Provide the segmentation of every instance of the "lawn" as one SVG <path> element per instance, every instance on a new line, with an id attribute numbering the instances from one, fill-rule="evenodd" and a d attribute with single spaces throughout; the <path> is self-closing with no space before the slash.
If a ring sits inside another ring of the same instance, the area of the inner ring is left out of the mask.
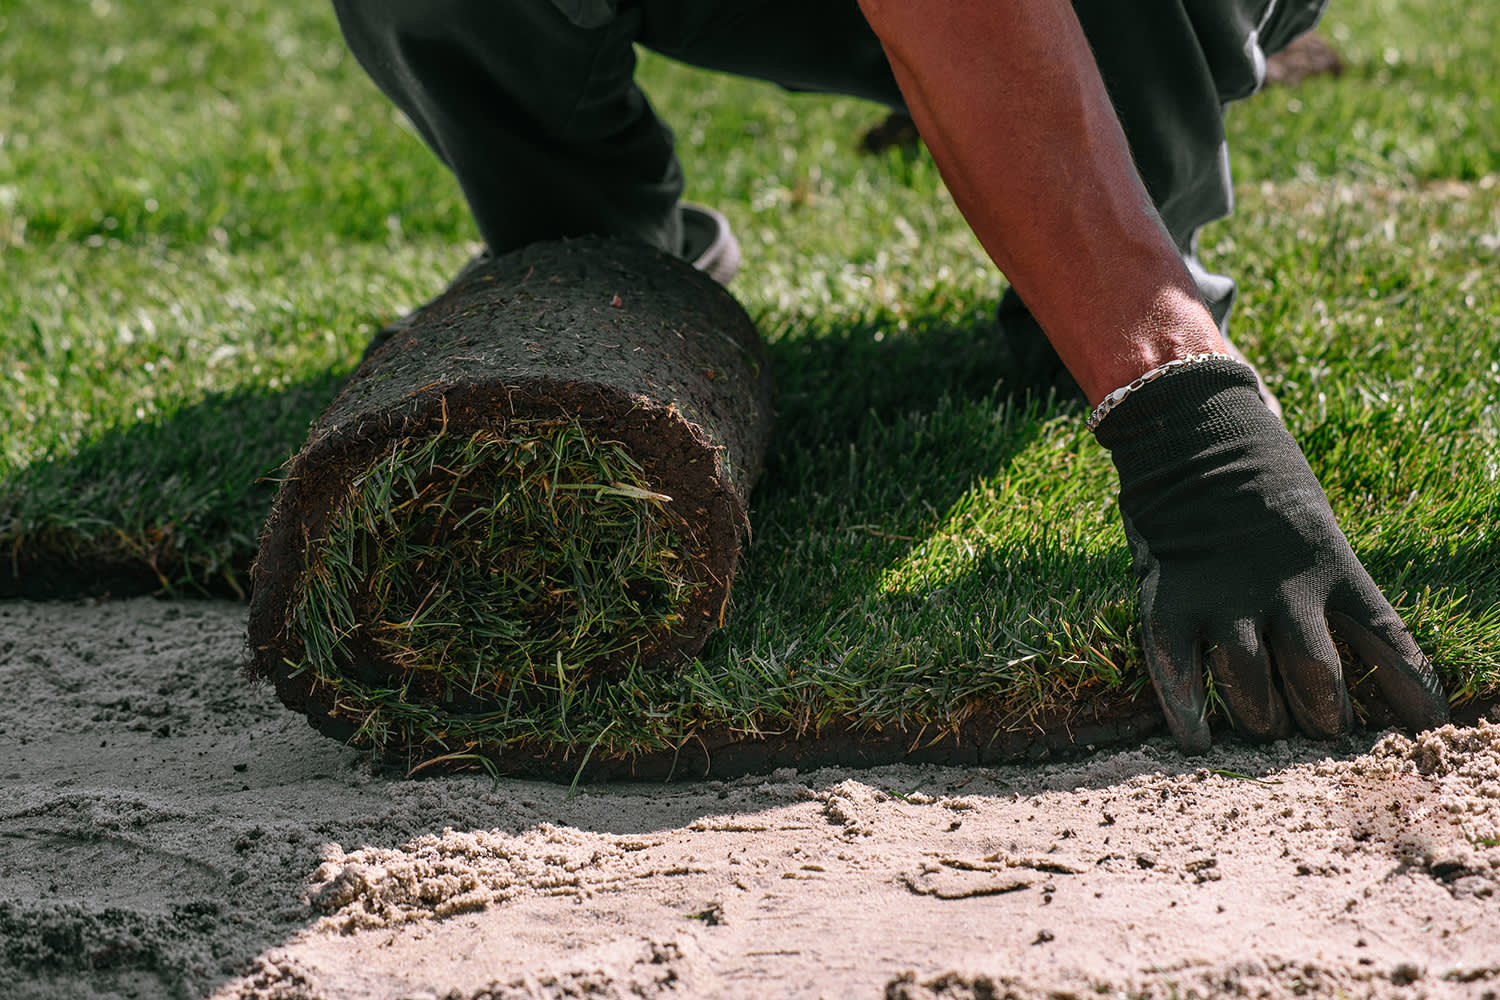
<path id="1" fill-rule="evenodd" d="M 458 188 L 346 54 L 330 10 L 261 0 L 181 6 L 69 1 L 0 11 L 0 381 L 0 596 L 139 593 L 242 595 L 277 473 L 379 325 L 436 292 L 477 246 Z M 1078 404 L 1012 396 L 993 344 L 991 311 L 1005 284 L 968 233 L 924 152 L 860 155 L 856 137 L 882 110 L 691 70 L 645 54 L 640 79 L 678 134 L 691 198 L 718 206 L 732 219 L 747 257 L 734 289 L 769 341 L 779 386 L 778 431 L 752 513 L 754 536 L 725 627 L 689 667 L 540 695 L 496 730 L 499 738 L 603 755 L 675 747 L 696 734 L 940 733 L 973 718 L 1021 729 L 1099 698 L 1137 695 L 1146 684 L 1136 637 L 1134 592 L 1108 457 L 1083 428 Z M 1205 234 L 1204 256 L 1242 282 L 1233 336 L 1272 384 L 1354 547 L 1437 664 L 1456 702 L 1500 693 L 1500 88 L 1492 68 L 1500 8 L 1441 0 L 1340 0 L 1322 28 L 1347 61 L 1346 73 L 1264 93 L 1230 111 L 1238 212 Z"/>

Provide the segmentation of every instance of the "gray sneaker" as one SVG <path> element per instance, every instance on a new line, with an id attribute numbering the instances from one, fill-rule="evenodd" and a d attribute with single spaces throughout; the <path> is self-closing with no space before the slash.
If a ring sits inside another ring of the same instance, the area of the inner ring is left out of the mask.
<path id="1" fill-rule="evenodd" d="M 737 274 L 741 261 L 741 251 L 727 220 L 722 214 L 708 207 L 684 201 L 679 207 L 683 228 L 683 242 L 679 256 L 723 286 L 727 286 Z"/>

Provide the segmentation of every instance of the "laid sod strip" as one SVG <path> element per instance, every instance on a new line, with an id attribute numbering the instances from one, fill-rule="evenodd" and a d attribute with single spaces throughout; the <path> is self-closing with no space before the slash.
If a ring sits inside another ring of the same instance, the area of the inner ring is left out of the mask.
<path id="1" fill-rule="evenodd" d="M 515 733 L 515 720 L 567 700 L 588 680 L 634 669 L 670 671 L 695 654 L 724 619 L 771 423 L 769 366 L 753 323 L 728 293 L 685 263 L 633 243 L 591 239 L 539 245 L 471 267 L 439 299 L 377 343 L 288 466 L 255 564 L 250 631 L 255 674 L 275 681 L 282 699 L 328 734 L 368 747 L 422 757 L 502 748 Z"/>
<path id="2" fill-rule="evenodd" d="M 857 153 L 857 139 L 885 110 L 692 69 L 642 50 L 639 81 L 677 136 L 690 197 L 727 213 L 747 258 L 734 290 L 765 334 L 778 382 L 777 429 L 753 506 L 754 541 L 739 563 L 726 623 L 683 668 L 584 678 L 506 717 L 504 764 L 572 780 L 584 755 L 597 773 L 690 773 L 930 753 L 986 761 L 1069 737 L 1102 743 L 1113 700 L 1149 692 L 1138 652 L 1134 593 L 1108 459 L 1078 426 L 1078 406 L 1027 405 L 1010 387 L 992 316 L 1003 283 L 959 216 L 925 152 Z M 284 464 L 337 391 L 375 329 L 438 292 L 475 249 L 477 236 L 457 184 L 347 54 L 331 6 L 209 0 L 189 7 L 122 3 L 10 5 L 0 48 L 0 453 L 0 588 L 8 595 L 249 593 L 249 568 Z M 1444 0 L 1339 0 L 1319 27 L 1345 60 L 1345 74 L 1268 91 L 1229 109 L 1237 213 L 1204 232 L 1206 262 L 1241 282 L 1232 333 L 1275 388 L 1353 546 L 1439 668 L 1460 716 L 1500 693 L 1500 372 L 1500 84 L 1491 57 L 1500 7 Z M 1355 693 L 1363 721 L 1380 726 L 1379 706 Z M 117 576 L 100 573 L 99 554 L 126 560 Z"/>

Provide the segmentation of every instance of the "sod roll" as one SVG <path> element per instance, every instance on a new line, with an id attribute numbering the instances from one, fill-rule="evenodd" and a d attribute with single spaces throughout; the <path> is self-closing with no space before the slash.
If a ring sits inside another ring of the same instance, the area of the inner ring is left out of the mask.
<path id="1" fill-rule="evenodd" d="M 587 239 L 537 245 L 469 267 L 447 291 L 367 355 L 287 466 L 254 566 L 249 637 L 253 674 L 274 682 L 281 699 L 330 736 L 424 758 L 476 749 L 488 732 L 505 732 L 506 713 L 563 697 L 580 683 L 643 666 L 666 671 L 696 653 L 724 617 L 741 547 L 748 537 L 747 503 L 771 433 L 771 379 L 764 348 L 751 320 L 726 290 L 678 259 L 627 242 Z"/>

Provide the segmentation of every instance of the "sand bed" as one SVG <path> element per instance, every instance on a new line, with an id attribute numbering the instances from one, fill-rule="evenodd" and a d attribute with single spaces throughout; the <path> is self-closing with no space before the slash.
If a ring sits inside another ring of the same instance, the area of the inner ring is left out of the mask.
<path id="1" fill-rule="evenodd" d="M 958 997 L 1157 996 L 1500 997 L 1500 725 L 1444 729 L 1416 740 L 1371 733 L 1344 747 L 1293 741 L 1265 748 L 1229 747 L 1189 761 L 1160 741 L 1068 762 L 1016 767 L 785 771 L 724 781 L 565 786 L 462 775 L 415 782 L 378 773 L 241 679 L 246 611 L 242 604 L 128 601 L 93 604 L 0 604 L 0 748 L 0 994 L 7 997 L 496 998 L 545 997 Z"/>

